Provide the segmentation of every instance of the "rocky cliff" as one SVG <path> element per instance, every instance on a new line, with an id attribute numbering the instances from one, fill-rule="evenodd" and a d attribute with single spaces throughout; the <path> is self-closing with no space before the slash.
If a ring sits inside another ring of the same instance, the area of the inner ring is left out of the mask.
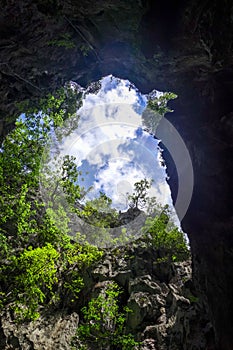
<path id="1" fill-rule="evenodd" d="M 110 74 L 131 80 L 143 92 L 148 92 L 153 88 L 174 91 L 180 97 L 171 104 L 175 112 L 167 117 L 180 133 L 190 153 L 194 174 L 194 188 L 191 203 L 182 223 L 183 228 L 189 235 L 193 257 L 193 275 L 196 288 L 206 295 L 216 336 L 218 349 L 231 350 L 233 342 L 232 324 L 233 302 L 233 281 L 232 198 L 233 190 L 232 183 L 233 169 L 231 160 L 232 154 L 233 77 L 232 56 L 232 1 L 169 1 L 116 1 L 106 0 L 95 2 L 86 0 L 74 1 L 45 0 L 21 1 L 1 0 L 0 28 L 1 32 L 0 47 L 0 73 L 1 81 L 0 94 L 1 98 L 0 105 L 1 116 L 0 131 L 3 137 L 14 125 L 19 103 L 27 99 L 33 101 L 70 80 L 74 80 L 84 86 L 91 81 L 96 81 L 104 75 Z M 177 195 L 177 174 L 176 167 L 164 143 L 164 156 L 168 169 L 169 181 L 174 201 Z M 183 178 L 186 176 L 184 164 Z"/>
<path id="2" fill-rule="evenodd" d="M 0 331 L 1 337 L 0 344 L 2 350 L 60 350 L 71 349 L 73 343 L 73 349 L 79 349 L 81 346 L 76 336 L 76 331 L 80 322 L 82 322 L 82 313 L 80 309 L 92 298 L 101 294 L 108 284 L 114 281 L 119 285 L 123 292 L 120 298 L 121 307 L 127 305 L 131 310 L 127 317 L 126 327 L 128 332 L 134 335 L 138 341 L 142 342 L 141 349 L 162 350 L 199 350 L 214 349 L 214 339 L 213 328 L 208 318 L 207 305 L 195 289 L 192 280 L 191 261 L 170 264 L 169 262 L 159 260 L 159 252 L 151 247 L 143 247 L 143 241 L 141 246 L 134 244 L 126 248 L 117 248 L 107 251 L 100 262 L 92 268 L 84 272 L 85 288 L 82 292 L 76 305 L 62 310 L 55 310 L 45 313 L 37 320 L 33 322 L 18 324 L 13 321 L 10 313 L 3 314 L 1 318 L 1 326 Z M 87 349 L 97 349 L 95 344 Z M 72 304 L 67 299 L 66 304 Z"/>

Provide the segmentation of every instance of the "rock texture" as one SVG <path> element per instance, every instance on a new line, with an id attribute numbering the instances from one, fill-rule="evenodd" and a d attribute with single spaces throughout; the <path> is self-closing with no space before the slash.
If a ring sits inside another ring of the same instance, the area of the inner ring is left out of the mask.
<path id="1" fill-rule="evenodd" d="M 198 294 L 192 282 L 191 261 L 177 263 L 159 262 L 160 253 L 151 247 L 142 247 L 135 244 L 129 248 L 117 248 L 113 251 L 108 251 L 97 265 L 85 273 L 85 286 L 76 305 L 71 307 L 77 312 L 68 313 L 68 309 L 62 313 L 57 311 L 42 316 L 37 321 L 24 324 L 17 324 L 13 322 L 9 313 L 2 316 L 1 320 L 0 331 L 1 338 L 0 343 L 2 350 L 65 350 L 71 349 L 71 343 L 79 323 L 79 318 L 78 314 L 82 306 L 86 305 L 91 298 L 99 295 L 109 282 L 115 281 L 123 291 L 120 297 L 121 306 L 127 305 L 132 310 L 127 319 L 127 331 L 136 336 L 137 340 L 142 341 L 142 350 L 181 350 L 209 350 L 214 349 L 214 339 L 213 328 L 208 318 L 207 305 Z"/>
<path id="2" fill-rule="evenodd" d="M 131 249 L 125 250 L 118 248 L 105 256 L 103 261 L 92 271 L 91 275 L 96 283 L 92 290 L 93 294 L 97 288 L 100 292 L 106 281 L 116 281 L 124 290 L 123 298 L 124 302 L 133 312 L 128 314 L 127 325 L 127 330 L 133 334 L 136 334 L 138 340 L 142 341 L 142 349 L 176 350 L 180 349 L 189 350 L 214 349 L 215 347 L 213 328 L 208 318 L 208 306 L 200 297 L 195 288 L 192 281 L 191 261 L 177 263 L 159 262 L 160 255 L 158 251 L 151 247 L 147 248 L 138 246 L 134 244 Z"/>
<path id="3" fill-rule="evenodd" d="M 70 350 L 71 346 L 70 345 L 78 324 L 79 319 L 77 313 L 68 314 L 64 312 L 55 312 L 54 314 L 46 315 L 33 322 L 24 324 L 16 324 L 13 322 L 9 313 L 6 314 L 1 317 L 0 330 L 0 348 L 3 350 Z"/>
<path id="4" fill-rule="evenodd" d="M 232 320 L 233 308 L 233 259 L 232 218 L 233 172 L 232 161 L 233 70 L 232 43 L 233 17 L 232 0 L 180 1 L 120 1 L 102 0 L 94 3 L 88 0 L 46 1 L 42 0 L 28 1 L 1 0 L 0 28 L 1 32 L 0 47 L 0 76 L 1 80 L 0 95 L 0 132 L 3 137 L 13 127 L 17 112 L 17 103 L 27 99 L 34 100 L 71 79 L 82 85 L 98 80 L 101 76 L 112 73 L 117 76 L 131 80 L 143 92 L 148 92 L 154 88 L 176 92 L 180 97 L 171 104 L 175 112 L 167 117 L 180 133 L 190 153 L 194 174 L 194 189 L 190 206 L 182 222 L 183 228 L 189 235 L 193 257 L 193 271 L 195 284 L 207 297 L 216 335 L 218 349 L 231 350 L 233 342 L 233 324 Z M 164 143 L 164 156 L 168 169 L 169 181 L 174 201 L 177 195 L 177 174 L 175 165 Z M 66 44 L 59 45 L 66 35 Z"/>

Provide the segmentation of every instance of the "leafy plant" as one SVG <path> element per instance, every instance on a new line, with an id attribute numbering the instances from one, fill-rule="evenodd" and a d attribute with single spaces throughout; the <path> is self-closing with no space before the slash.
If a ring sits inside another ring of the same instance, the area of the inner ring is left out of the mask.
<path id="1" fill-rule="evenodd" d="M 15 128 L 6 138 L 0 150 L 0 218 L 1 222 L 0 235 L 0 306 L 12 307 L 18 320 L 29 319 L 36 319 L 39 315 L 40 309 L 59 299 L 58 288 L 58 279 L 61 279 L 60 286 L 60 293 L 65 290 L 72 294 L 72 298 L 77 298 L 80 290 L 83 286 L 82 269 L 90 265 L 101 256 L 101 252 L 95 247 L 90 246 L 85 241 L 80 244 L 72 244 L 69 235 L 69 219 L 66 211 L 60 202 L 54 204 L 51 200 L 45 205 L 41 199 L 40 182 L 41 159 L 46 154 L 46 147 L 50 142 L 50 137 L 55 127 L 59 127 L 63 125 L 64 120 L 70 116 L 77 101 L 74 104 L 72 91 L 68 87 L 40 101 L 38 108 L 24 105 L 25 113 L 17 120 Z M 71 207 L 80 197 L 80 187 L 75 183 L 79 174 L 72 158 L 65 156 L 62 163 L 62 178 L 54 177 L 64 192 Z M 54 189 L 48 187 L 48 195 L 52 197 Z M 73 106 L 68 105 L 70 100 Z"/>
<path id="2" fill-rule="evenodd" d="M 154 135 L 156 134 L 156 130 L 162 117 L 163 117 L 165 113 L 169 112 L 173 112 L 172 111 L 167 105 L 168 101 L 177 98 L 177 95 L 173 93 L 169 92 L 165 92 L 159 96 L 152 94 L 152 96 L 149 95 L 146 109 L 143 112 L 142 116 L 143 124 L 146 128 L 147 131 Z"/>
<path id="3" fill-rule="evenodd" d="M 90 222 L 94 225 L 98 226 L 99 227 L 113 227 L 116 222 L 118 215 L 117 210 L 111 207 L 112 203 L 112 201 L 105 193 L 101 192 L 100 192 L 99 197 L 92 200 L 90 200 L 85 203 L 84 209 L 82 215 L 84 217 Z"/>
<path id="4" fill-rule="evenodd" d="M 48 43 L 48 45 L 60 47 L 64 47 L 66 49 L 71 49 L 76 47 L 75 43 L 72 41 L 71 36 L 69 33 L 63 33 L 65 34 L 61 34 L 58 39 L 50 40 Z"/>
<path id="5" fill-rule="evenodd" d="M 88 45 L 84 43 L 82 44 L 81 44 L 79 48 L 83 56 L 88 56 L 89 52 L 90 54 L 91 49 L 92 48 Z"/>
<path id="6" fill-rule="evenodd" d="M 157 261 L 160 262 L 168 260 L 171 261 L 179 261 L 186 260 L 189 256 L 189 252 L 187 244 L 185 240 L 184 233 L 176 227 L 171 219 L 171 213 L 168 205 L 162 206 L 158 204 L 155 197 L 148 197 L 148 191 L 152 184 L 152 180 L 144 179 L 134 184 L 134 190 L 133 194 L 129 196 L 130 206 L 138 208 L 146 208 L 146 212 L 150 214 L 147 219 L 143 228 L 145 238 L 149 242 L 162 253 L 162 257 L 159 257 Z"/>
<path id="7" fill-rule="evenodd" d="M 139 181 L 134 184 L 134 190 L 133 194 L 128 196 L 129 203 L 130 207 L 137 208 L 143 208 L 145 207 L 147 202 L 149 199 L 148 195 L 148 191 L 152 184 L 153 180 L 152 180 L 142 179 L 144 180 Z"/>
<path id="8" fill-rule="evenodd" d="M 167 106 L 168 101 L 173 99 L 177 98 L 177 95 L 173 93 L 169 92 L 166 92 L 160 95 L 160 96 L 153 99 L 149 99 L 147 105 L 150 109 L 157 112 L 161 115 L 163 115 L 168 112 L 169 112 L 173 111 L 168 107 Z"/>
<path id="9" fill-rule="evenodd" d="M 59 127 L 63 125 L 64 120 L 70 116 L 78 102 L 74 100 L 73 96 L 78 94 L 67 85 L 66 89 L 60 89 L 53 94 L 49 94 L 46 98 L 41 99 L 39 105 L 35 107 L 28 105 L 20 106 L 25 109 L 25 113 L 17 120 L 15 128 L 6 138 L 1 148 L 0 157 L 0 219 L 2 224 L 1 229 L 1 234 L 5 236 L 9 244 L 10 235 L 16 241 L 11 240 L 13 245 L 23 244 L 28 240 L 29 236 L 36 234 L 41 237 L 43 236 L 42 229 L 46 228 L 47 232 L 51 232 L 55 233 L 54 226 L 55 216 L 50 226 L 51 230 L 48 230 L 48 221 L 45 208 L 40 198 L 39 185 L 41 165 L 41 161 L 46 153 L 46 146 L 50 144 L 51 135 L 55 127 Z M 61 184 L 70 197 L 78 196 L 77 192 L 79 188 L 74 186 L 74 171 L 73 160 L 66 156 L 63 161 L 64 178 L 62 179 Z M 67 220 L 61 212 L 61 208 L 58 208 L 59 215 L 61 215 L 64 224 Z"/>
<path id="10" fill-rule="evenodd" d="M 88 267 L 92 265 L 102 257 L 103 252 L 95 246 L 93 246 L 86 242 L 83 237 L 79 237 L 77 234 L 75 243 L 71 243 L 71 238 L 67 235 L 63 241 L 62 248 L 60 253 L 61 257 L 59 264 L 61 272 L 60 277 L 60 284 L 62 285 L 62 289 L 68 299 L 73 303 L 79 296 L 80 292 L 84 286 L 83 275 L 83 271 Z"/>
<path id="11" fill-rule="evenodd" d="M 90 344 L 94 345 L 97 349 L 112 349 L 127 350 L 134 349 L 139 346 L 139 342 L 135 341 L 132 334 L 126 334 L 124 329 L 128 312 L 130 312 L 129 308 L 125 307 L 121 313 L 120 311 L 118 298 L 121 292 L 117 284 L 111 281 L 102 292 L 98 296 L 97 298 L 93 298 L 88 304 L 88 306 L 82 309 L 84 319 L 82 324 L 80 324 L 77 330 L 77 336 L 83 343 L 84 348 Z"/>
<path id="12" fill-rule="evenodd" d="M 34 249 L 30 247 L 24 250 L 22 254 L 18 257 L 13 256 L 11 260 L 12 262 L 11 268 L 17 272 L 15 279 L 15 288 L 14 292 L 16 296 L 16 300 L 13 304 L 13 309 L 19 319 L 36 319 L 39 315 L 38 310 L 39 304 L 42 304 L 48 296 L 48 294 L 52 294 L 52 289 L 54 285 L 58 281 L 56 276 L 57 270 L 57 265 L 59 254 L 52 246 L 51 244 L 47 244 L 45 247 Z"/>
<path id="13" fill-rule="evenodd" d="M 187 244 L 185 240 L 184 233 L 177 228 L 170 220 L 170 214 L 168 204 L 163 209 L 162 213 L 154 218 L 148 217 L 145 224 L 144 229 L 145 236 L 151 241 L 152 245 L 160 251 L 163 256 L 158 259 L 173 261 L 181 261 L 186 260 L 189 256 L 189 252 Z"/>

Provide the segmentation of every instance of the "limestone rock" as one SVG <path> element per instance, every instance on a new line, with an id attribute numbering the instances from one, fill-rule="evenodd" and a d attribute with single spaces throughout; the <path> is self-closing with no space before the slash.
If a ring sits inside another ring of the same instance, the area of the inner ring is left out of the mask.
<path id="1" fill-rule="evenodd" d="M 190 154 L 195 181 L 192 197 L 185 217 L 181 217 L 183 230 L 189 235 L 193 257 L 193 275 L 196 289 L 207 297 L 219 350 L 232 350 L 233 279 L 232 200 L 233 195 L 232 136 L 233 88 L 232 34 L 233 28 L 232 1 L 161 1 L 118 1 L 106 0 L 95 2 L 85 0 L 75 1 L 40 1 L 1 1 L 0 28 L 1 32 L 0 47 L 0 72 L 1 76 L 0 97 L 0 134 L 2 138 L 13 128 L 18 112 L 17 103 L 27 100 L 34 101 L 59 87 L 68 81 L 73 80 L 83 86 L 104 76 L 110 74 L 131 80 L 143 93 L 148 93 L 155 88 L 165 91 L 173 91 L 180 97 L 169 104 L 175 113 L 167 113 L 166 118 L 180 134 Z M 174 202 L 176 201 L 179 183 L 177 175 L 177 166 L 168 150 L 175 148 L 172 134 L 166 129 L 161 138 L 164 158 L 166 163 L 169 184 Z M 51 41 L 59 39 L 59 34 L 68 33 L 76 46 L 72 49 L 50 45 Z M 90 49 L 87 58 L 81 49 L 84 43 Z M 134 266 L 146 270 L 140 264 L 139 260 Z M 77 33 L 81 31 L 89 44 Z M 185 166 L 181 178 L 186 179 Z M 166 274 L 166 283 L 172 275 Z"/>
<path id="2" fill-rule="evenodd" d="M 162 262 L 163 268 L 159 268 L 159 264 L 156 260 L 159 254 L 151 247 L 146 249 L 136 245 L 128 250 L 122 247 L 113 250 L 111 254 L 107 254 L 95 269 L 92 274 L 98 285 L 98 288 L 104 288 L 104 282 L 98 283 L 98 281 L 108 281 L 109 277 L 123 288 L 123 298 L 132 312 L 128 313 L 126 328 L 128 332 L 135 334 L 138 340 L 142 341 L 142 349 L 187 350 L 205 350 L 213 343 L 213 328 L 208 318 L 206 302 L 199 298 L 192 281 L 192 276 L 191 261 L 187 261 L 178 263 Z M 103 275 L 99 273 L 104 266 Z M 107 265 L 109 269 L 107 274 Z M 99 271 L 97 275 L 95 271 Z"/>
<path id="3" fill-rule="evenodd" d="M 78 326 L 79 318 L 77 313 L 73 312 L 72 314 L 57 312 L 56 313 L 41 317 L 37 320 L 33 322 L 18 324 L 13 322 L 9 313 L 6 314 L 1 317 L 1 326 L 0 330 L 1 338 L 1 349 L 8 350 L 70 350 L 71 346 L 70 346 L 72 338 L 73 337 Z"/>

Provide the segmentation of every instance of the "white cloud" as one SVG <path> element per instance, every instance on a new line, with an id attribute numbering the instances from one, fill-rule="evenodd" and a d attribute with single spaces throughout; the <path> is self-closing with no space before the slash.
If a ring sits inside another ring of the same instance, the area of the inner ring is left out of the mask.
<path id="1" fill-rule="evenodd" d="M 132 193 L 133 189 L 133 184 L 137 181 L 143 179 L 146 175 L 143 170 L 139 166 L 138 164 L 131 163 L 129 159 L 125 158 L 113 158 L 108 162 L 108 166 L 102 169 L 97 173 L 96 178 L 97 181 L 94 182 L 94 189 L 93 191 L 97 194 L 102 190 L 112 199 L 114 206 L 120 209 L 125 209 L 127 201 L 126 199 L 127 195 L 127 192 Z"/>
<path id="2" fill-rule="evenodd" d="M 91 168 L 96 167 L 97 171 L 93 180 L 94 189 L 88 196 L 95 196 L 101 189 L 112 199 L 115 206 L 122 209 L 125 205 L 126 201 L 125 197 L 127 192 L 133 191 L 133 183 L 144 178 L 153 178 L 155 181 L 151 191 L 151 196 L 155 195 L 160 203 L 165 204 L 171 201 L 169 188 L 165 180 L 165 172 L 159 165 L 158 159 L 157 142 L 151 137 L 143 133 L 139 135 L 135 132 L 142 126 L 142 119 L 137 110 L 142 111 L 146 104 L 146 97 L 140 94 L 128 81 L 120 80 L 111 76 L 102 79 L 102 89 L 96 94 L 90 94 L 86 95 L 82 108 L 76 113 L 80 116 L 78 128 L 61 142 L 60 149 L 62 155 L 68 154 L 76 157 L 76 162 L 78 167 L 85 163 Z"/>
<path id="3" fill-rule="evenodd" d="M 151 188 L 149 195 L 151 197 L 155 196 L 157 199 L 157 201 L 163 205 L 168 204 L 172 205 L 170 189 L 166 181 L 164 180 L 160 180 L 160 181 L 155 183 Z"/>

